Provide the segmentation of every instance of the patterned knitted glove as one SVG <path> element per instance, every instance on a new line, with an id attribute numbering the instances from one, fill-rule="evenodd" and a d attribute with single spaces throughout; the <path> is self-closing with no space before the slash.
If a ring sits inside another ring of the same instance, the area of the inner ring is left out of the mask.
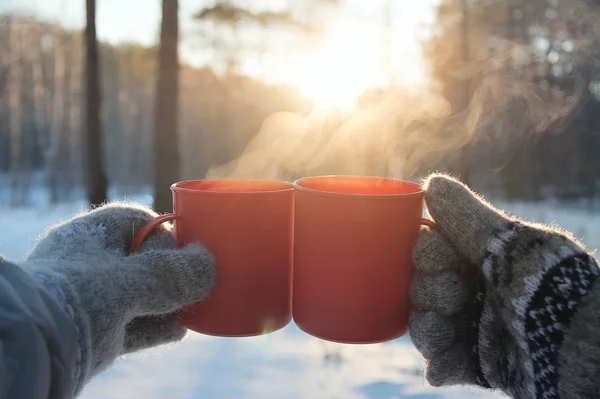
<path id="1" fill-rule="evenodd" d="M 21 266 L 35 276 L 59 301 L 70 313 L 78 330 L 80 354 L 76 376 L 78 384 L 76 394 L 87 380 L 110 365 L 119 355 L 182 339 L 186 330 L 177 324 L 175 311 L 206 297 L 214 281 L 214 260 L 208 251 L 195 244 L 179 249 L 167 225 L 160 226 L 148 237 L 139 253 L 129 255 L 128 250 L 137 229 L 157 215 L 148 209 L 138 206 L 115 203 L 97 208 L 51 228 L 47 231 Z"/>
<path id="2" fill-rule="evenodd" d="M 515 398 L 600 398 L 600 286 L 596 281 L 600 273 L 593 257 L 571 237 L 558 230 L 523 222 L 505 215 L 488 204 L 459 182 L 443 175 L 432 175 L 426 182 L 426 200 L 429 212 L 438 225 L 438 229 L 422 231 L 414 251 L 414 259 L 417 270 L 411 285 L 411 295 L 414 303 L 420 310 L 410 318 L 409 327 L 411 339 L 428 363 L 426 377 L 432 385 L 474 384 L 483 387 L 498 389 Z"/>

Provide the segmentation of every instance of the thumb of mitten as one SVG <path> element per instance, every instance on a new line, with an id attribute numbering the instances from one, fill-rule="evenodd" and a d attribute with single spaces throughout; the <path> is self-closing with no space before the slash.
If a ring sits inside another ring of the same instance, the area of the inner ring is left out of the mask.
<path id="1" fill-rule="evenodd" d="M 470 261 L 477 264 L 483 259 L 492 239 L 512 222 L 507 216 L 486 202 L 463 184 L 447 175 L 435 174 L 428 177 L 424 183 L 426 191 L 426 200 L 428 211 L 435 221 L 439 230 L 460 253 L 464 257 Z"/>
<path id="2" fill-rule="evenodd" d="M 124 343 L 124 353 L 130 353 L 149 348 L 162 344 L 174 342 L 181 340 L 185 335 L 187 330 L 179 324 L 177 314 L 172 312 L 171 314 L 155 316 L 145 316 L 136 318 L 127 324 Z"/>
<path id="3" fill-rule="evenodd" d="M 216 261 L 208 250 L 198 245 L 192 244 L 182 249 L 160 250 L 151 250 L 125 257 L 124 264 L 117 272 L 121 274 L 120 279 L 124 284 L 134 310 L 133 316 L 160 315 L 170 313 L 203 299 L 208 295 L 214 283 Z"/>

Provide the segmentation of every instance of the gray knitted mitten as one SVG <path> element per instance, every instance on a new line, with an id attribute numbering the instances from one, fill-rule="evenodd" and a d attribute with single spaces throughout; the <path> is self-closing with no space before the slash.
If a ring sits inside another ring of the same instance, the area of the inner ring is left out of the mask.
<path id="1" fill-rule="evenodd" d="M 186 330 L 177 324 L 175 311 L 206 297 L 212 287 L 215 275 L 215 262 L 209 251 L 193 244 L 179 250 L 167 224 L 160 226 L 148 237 L 139 253 L 128 254 L 134 233 L 144 224 L 157 215 L 150 210 L 139 206 L 114 203 L 77 216 L 65 222 L 52 227 L 46 232 L 21 266 L 32 274 L 70 310 L 79 334 L 80 357 L 77 372 L 78 392 L 87 380 L 110 365 L 119 355 L 182 339 Z"/>
<path id="2" fill-rule="evenodd" d="M 486 203 L 458 181 L 442 175 L 432 175 L 426 182 L 426 200 L 429 212 L 438 225 L 438 229 L 422 231 L 414 251 L 414 259 L 417 270 L 411 285 L 411 294 L 414 304 L 420 309 L 409 320 L 409 330 L 412 341 L 427 361 L 426 379 L 434 386 L 461 384 L 472 384 L 501 390 L 514 398 L 600 398 L 600 286 L 596 281 L 600 273 L 596 261 L 579 243 L 563 232 L 544 226 L 533 225 L 507 216 Z"/>

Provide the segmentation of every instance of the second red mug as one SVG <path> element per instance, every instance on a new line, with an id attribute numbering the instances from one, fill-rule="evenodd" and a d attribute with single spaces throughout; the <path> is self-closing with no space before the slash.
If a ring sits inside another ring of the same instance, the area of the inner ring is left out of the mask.
<path id="1" fill-rule="evenodd" d="M 326 176 L 301 179 L 295 182 L 295 225 L 293 318 L 297 325 L 307 333 L 326 340 L 345 343 L 378 343 L 398 338 L 406 332 L 411 305 L 409 287 L 413 269 L 411 258 L 412 249 L 422 224 L 433 226 L 433 222 L 422 218 L 424 197 L 424 192 L 418 184 L 388 178 L 344 176 Z"/>

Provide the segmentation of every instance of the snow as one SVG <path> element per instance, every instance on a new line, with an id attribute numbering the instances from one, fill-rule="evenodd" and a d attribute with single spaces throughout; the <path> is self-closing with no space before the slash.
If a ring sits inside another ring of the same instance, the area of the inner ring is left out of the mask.
<path id="1" fill-rule="evenodd" d="M 143 398 L 148 399 L 169 397 L 175 399 L 203 397 L 225 399 L 328 399 L 469 398 L 497 398 L 501 395 L 474 388 L 433 388 L 426 383 L 422 375 L 423 364 L 408 337 L 377 345 L 343 345 L 324 342 L 303 333 L 292 323 L 284 329 L 266 336 L 238 339 L 209 337 L 190 332 L 181 343 L 157 348 L 119 359 L 112 367 L 92 380 L 81 397 L 87 399 Z M 0 252 L 9 260 L 19 261 L 26 255 L 38 236 L 48 226 L 70 217 L 85 208 L 85 202 L 74 202 L 53 206 L 41 206 L 13 209 L 0 206 L 0 225 L 3 229 L 0 239 Z M 600 247 L 600 213 L 589 212 L 583 207 L 567 206 L 550 202 L 533 204 L 496 202 L 498 206 L 533 221 L 557 224 L 570 231 L 592 249 Z M 141 195 L 129 199 L 147 204 L 151 201 L 149 195 Z"/>

